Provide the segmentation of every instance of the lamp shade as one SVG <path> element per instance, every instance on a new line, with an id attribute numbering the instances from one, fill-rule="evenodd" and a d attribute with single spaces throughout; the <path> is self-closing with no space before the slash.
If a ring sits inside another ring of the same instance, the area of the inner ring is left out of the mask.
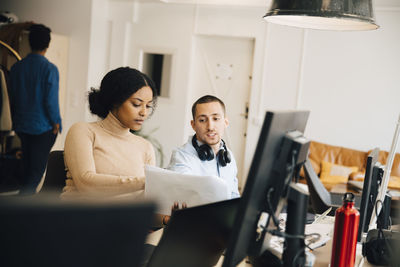
<path id="1" fill-rule="evenodd" d="M 323 30 L 339 30 L 343 31 L 354 30 L 373 30 L 379 27 L 375 22 L 373 10 L 372 0 L 272 0 L 270 9 L 263 18 L 270 22 L 290 26 Z"/>

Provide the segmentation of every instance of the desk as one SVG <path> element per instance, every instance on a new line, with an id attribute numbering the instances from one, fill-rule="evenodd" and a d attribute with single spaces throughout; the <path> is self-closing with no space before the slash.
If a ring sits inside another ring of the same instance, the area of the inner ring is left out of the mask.
<path id="1" fill-rule="evenodd" d="M 330 240 L 326 245 L 317 249 L 312 252 L 316 257 L 316 261 L 313 267 L 325 267 L 330 264 L 332 240 Z M 154 245 L 157 245 L 163 233 L 163 229 L 154 232 L 148 235 L 146 243 Z M 359 243 L 357 246 L 357 254 L 355 267 L 358 267 L 360 262 L 362 258 L 361 253 L 361 246 Z M 251 267 L 252 265 L 244 260 L 237 266 L 240 267 Z M 217 267 L 221 267 L 223 262 L 223 258 L 222 256 L 215 266 Z M 362 267 L 370 267 L 374 266 L 369 263 L 366 259 Z"/>
<path id="2" fill-rule="evenodd" d="M 314 250 L 313 254 L 316 256 L 316 261 L 314 265 L 314 267 L 325 267 L 329 265 L 331 256 L 332 240 L 330 240 L 325 246 L 318 249 Z M 362 244 L 358 243 L 357 242 L 356 259 L 354 267 L 360 267 L 358 266 L 369 267 L 378 267 L 368 262 L 366 258 L 365 257 L 362 265 L 360 265 L 360 263 L 362 259 Z M 400 226 L 398 225 L 393 225 L 392 230 L 396 231 L 400 231 Z"/>
<path id="3" fill-rule="evenodd" d="M 332 240 L 330 240 L 326 245 L 313 251 L 313 253 L 316 257 L 316 261 L 314 265 L 314 267 L 325 267 L 329 265 L 330 263 L 331 258 Z M 362 252 L 362 246 L 361 244 L 357 244 L 356 258 L 355 265 L 353 266 L 358 267 L 360 263 L 362 259 L 362 255 L 361 250 Z M 371 264 L 365 259 L 362 266 L 365 267 L 370 267 L 375 266 Z"/>
<path id="4" fill-rule="evenodd" d="M 146 241 L 145 243 L 157 246 L 158 243 L 163 233 L 163 229 L 161 229 L 151 233 L 147 236 Z M 247 263 L 246 264 L 246 260 L 244 260 L 236 267 L 251 267 L 251 264 Z M 218 267 L 221 267 L 223 263 L 223 255 L 219 260 L 217 264 L 214 266 Z"/>
<path id="5" fill-rule="evenodd" d="M 337 183 L 339 184 L 330 185 L 327 187 L 326 188 L 330 187 L 329 188 L 328 190 L 333 193 L 342 193 L 349 192 L 353 193 L 357 195 L 361 195 L 361 191 L 363 190 L 358 190 L 354 188 L 355 187 L 347 183 Z M 396 193 L 397 196 L 392 196 L 392 202 L 395 202 L 397 205 L 400 201 L 400 197 L 398 196 L 399 190 L 389 189 L 388 188 L 389 193 L 391 191 Z"/>

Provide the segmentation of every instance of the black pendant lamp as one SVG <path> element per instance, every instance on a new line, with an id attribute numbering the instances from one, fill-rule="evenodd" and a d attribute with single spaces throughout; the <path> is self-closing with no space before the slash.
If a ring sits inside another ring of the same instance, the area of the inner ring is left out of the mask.
<path id="1" fill-rule="evenodd" d="M 375 22 L 373 10 L 372 0 L 272 0 L 271 7 L 264 17 L 265 20 L 273 23 L 304 28 L 324 30 L 354 31 L 363 30 L 373 30 L 379 27 Z"/>

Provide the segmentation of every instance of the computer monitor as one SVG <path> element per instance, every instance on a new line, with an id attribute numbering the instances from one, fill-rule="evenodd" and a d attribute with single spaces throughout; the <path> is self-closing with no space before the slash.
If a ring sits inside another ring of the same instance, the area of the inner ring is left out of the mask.
<path id="1" fill-rule="evenodd" d="M 374 199 L 376 199 L 377 194 L 378 182 L 376 176 L 377 175 L 373 175 L 374 169 L 377 163 L 379 155 L 379 149 L 375 148 L 367 157 L 366 167 L 363 185 L 361 201 L 360 206 L 360 217 L 358 235 L 357 239 L 360 243 L 364 232 L 365 234 L 368 230 L 369 223 L 373 205 L 374 205 Z"/>
<path id="2" fill-rule="evenodd" d="M 147 263 L 145 267 L 162 267 L 166 266 L 181 267 L 206 267 L 216 265 L 227 245 L 233 226 L 238 206 L 242 198 L 237 198 L 184 209 L 176 211 L 172 214 L 171 219 L 162 236 L 158 244 Z"/>
<path id="3" fill-rule="evenodd" d="M 1 197 L 0 202 L 0 249 L 1 253 L 0 266 L 30 267 L 75 266 L 89 266 L 108 267 L 139 266 L 143 256 L 144 242 L 151 224 L 155 207 L 154 203 L 146 202 L 120 201 L 111 203 L 101 202 L 60 201 L 58 196 L 47 196 L 23 197 Z"/>
<path id="4" fill-rule="evenodd" d="M 378 194 L 382 189 L 382 185 L 384 172 L 384 166 L 378 161 L 374 164 L 371 177 L 371 186 L 370 193 L 369 204 L 366 211 L 366 218 L 367 218 L 364 224 L 364 232 L 367 232 L 372 226 L 374 229 L 376 221 L 372 224 L 371 220 L 375 205 L 377 200 Z M 381 214 L 378 215 L 381 216 Z"/>
<path id="5" fill-rule="evenodd" d="M 293 169 L 293 161 L 296 165 L 296 157 L 306 158 L 308 151 L 297 151 L 292 145 L 295 143 L 290 142 L 291 136 L 295 138 L 302 138 L 302 136 L 295 133 L 303 133 L 305 129 L 309 113 L 308 111 L 290 111 L 286 112 L 267 112 L 264 121 L 253 158 L 242 197 L 235 220 L 233 229 L 224 258 L 223 267 L 231 267 L 235 266 L 243 260 L 247 255 L 256 257 L 262 252 L 261 247 L 264 237 L 257 234 L 257 227 L 260 216 L 262 212 L 268 212 L 269 214 L 277 212 L 278 202 L 285 193 L 290 182 Z"/>

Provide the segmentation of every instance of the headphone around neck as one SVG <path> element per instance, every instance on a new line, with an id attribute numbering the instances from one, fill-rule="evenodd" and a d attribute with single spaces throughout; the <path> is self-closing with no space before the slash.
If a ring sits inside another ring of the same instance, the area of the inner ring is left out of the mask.
<path id="1" fill-rule="evenodd" d="M 209 161 L 214 159 L 214 153 L 212 149 L 209 145 L 206 144 L 198 145 L 196 135 L 194 135 L 192 139 L 192 144 L 195 149 L 197 152 L 200 159 L 200 160 L 205 161 Z M 229 152 L 226 147 L 225 142 L 221 139 L 222 144 L 222 148 L 218 151 L 217 156 L 218 163 L 223 167 L 224 167 L 229 163 L 231 162 L 231 157 Z"/>

